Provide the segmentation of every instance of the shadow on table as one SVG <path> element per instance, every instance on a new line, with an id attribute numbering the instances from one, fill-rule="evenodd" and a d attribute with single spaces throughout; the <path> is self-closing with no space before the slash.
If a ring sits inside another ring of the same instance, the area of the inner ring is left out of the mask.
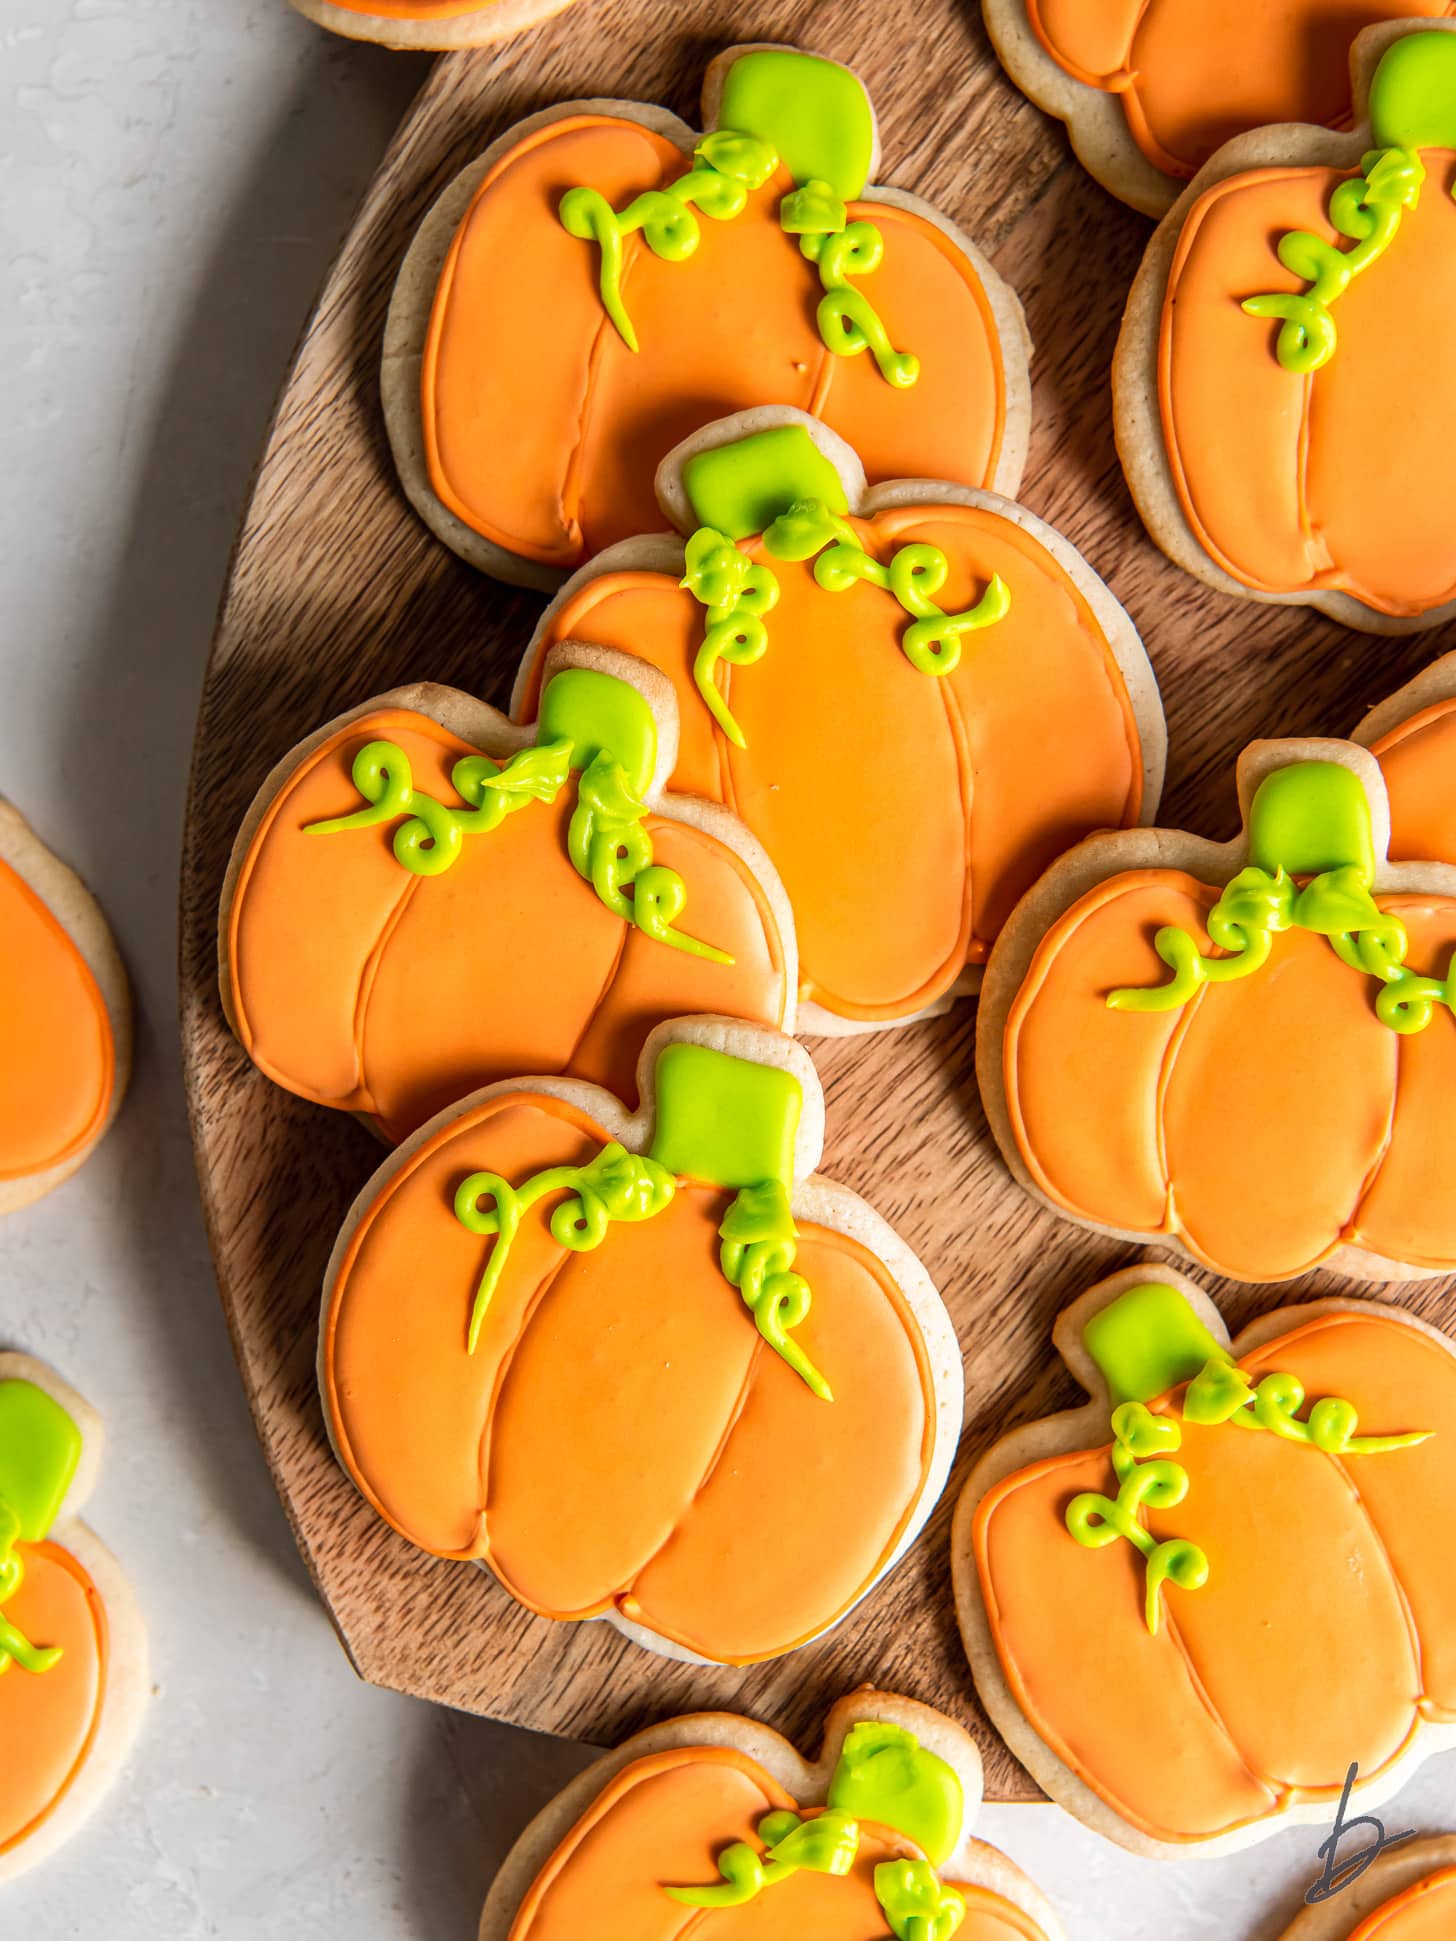
<path id="1" fill-rule="evenodd" d="M 117 1255 L 131 1261 L 152 1303 L 135 1316 L 164 1418 L 174 1428 L 177 1458 L 199 1472 L 207 1498 L 231 1519 L 248 1544 L 301 1584 L 304 1578 L 255 1441 L 217 1304 L 196 1195 L 180 1075 L 175 971 L 178 862 L 194 717 L 221 585 L 272 405 L 306 316 L 361 194 L 428 63 L 332 40 L 301 26 L 293 88 L 215 220 L 192 290 L 166 308 L 180 318 L 114 580 L 100 589 L 91 638 L 83 641 L 65 745 L 88 842 L 75 860 L 108 906 L 136 993 L 137 1056 L 132 1091 L 112 1141 L 119 1152 Z M 177 262 L 177 277 L 192 281 L 191 257 Z"/>

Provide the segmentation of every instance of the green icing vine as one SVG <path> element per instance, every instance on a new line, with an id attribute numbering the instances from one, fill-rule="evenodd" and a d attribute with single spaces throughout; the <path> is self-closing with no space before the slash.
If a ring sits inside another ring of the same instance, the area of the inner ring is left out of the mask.
<path id="1" fill-rule="evenodd" d="M 863 580 L 891 593 L 912 620 L 901 639 L 905 656 L 920 673 L 938 678 L 951 673 L 960 661 L 962 637 L 997 623 L 1010 611 L 1010 590 L 997 574 L 973 609 L 948 614 L 934 600 L 951 571 L 945 552 L 931 544 L 915 543 L 897 548 L 887 567 L 863 550 L 850 523 L 817 500 L 803 500 L 775 519 L 764 534 L 764 546 L 777 560 L 798 562 L 814 559 L 815 581 L 828 592 L 842 592 Z M 769 567 L 752 564 L 728 535 L 705 526 L 691 535 L 685 549 L 686 574 L 680 584 L 708 609 L 705 634 L 694 660 L 694 682 L 715 720 L 736 747 L 746 747 L 746 739 L 716 683 L 718 664 L 752 665 L 763 657 L 769 641 L 763 617 L 777 605 L 781 588 Z"/>
<path id="2" fill-rule="evenodd" d="M 877 1864 L 873 1874 L 876 1897 L 896 1941 L 948 1941 L 964 1921 L 967 1907 L 961 1894 L 941 1881 L 935 1868 L 927 1861 L 901 1860 Z"/>
<path id="3" fill-rule="evenodd" d="M 14 1663 L 29 1674 L 40 1674 L 50 1671 L 64 1655 L 59 1647 L 36 1647 L 0 1610 L 0 1674 L 5 1674 Z M 8 1601 L 20 1588 L 24 1575 L 23 1562 L 15 1547 L 20 1533 L 20 1518 L 0 1497 L 0 1606 Z"/>
<path id="4" fill-rule="evenodd" d="M 475 1353 L 479 1334 L 525 1212 L 549 1193 L 567 1194 L 553 1210 L 548 1224 L 556 1243 L 574 1252 L 591 1251 L 601 1245 L 612 1222 L 642 1222 L 662 1212 L 676 1195 L 675 1177 L 650 1157 L 632 1154 L 613 1140 L 584 1167 L 561 1166 L 538 1173 L 517 1188 L 494 1172 L 482 1171 L 468 1176 L 458 1188 L 453 1205 L 456 1219 L 474 1235 L 496 1239 L 476 1291 L 467 1334 L 467 1353 Z"/>
<path id="5" fill-rule="evenodd" d="M 791 1214 L 788 1188 L 779 1180 L 771 1180 L 740 1190 L 720 1226 L 720 1264 L 725 1278 L 742 1296 L 765 1343 L 782 1358 L 820 1400 L 832 1401 L 831 1387 L 790 1333 L 808 1314 L 813 1296 L 806 1280 L 793 1270 L 797 1249 L 797 1230 Z"/>
<path id="6" fill-rule="evenodd" d="M 1430 1432 L 1414 1432 L 1383 1436 L 1358 1436 L 1358 1412 L 1347 1399 L 1335 1396 L 1321 1398 L 1313 1405 L 1307 1422 L 1298 1418 L 1305 1399 L 1305 1389 L 1295 1375 L 1273 1371 L 1255 1385 L 1243 1367 L 1224 1361 L 1210 1361 L 1187 1386 L 1181 1411 L 1186 1422 L 1214 1426 L 1230 1422 L 1239 1427 L 1265 1431 L 1331 1455 L 1373 1455 L 1415 1446 L 1427 1440 Z"/>
<path id="7" fill-rule="evenodd" d="M 697 1908 L 739 1907 L 801 1870 L 840 1877 L 850 1872 L 858 1851 L 859 1827 L 848 1815 L 831 1810 L 805 1820 L 792 1811 L 778 1810 L 758 1822 L 757 1833 L 766 1850 L 761 1854 L 744 1841 L 730 1844 L 717 1859 L 721 1882 L 699 1887 L 665 1887 L 664 1892 L 678 1903 Z"/>
<path id="8" fill-rule="evenodd" d="M 559 741 L 518 751 L 501 767 L 487 756 L 468 756 L 455 763 L 450 778 L 465 807 L 444 804 L 414 788 L 410 762 L 404 751 L 392 741 L 382 739 L 366 743 L 355 757 L 351 771 L 353 783 L 368 806 L 349 814 L 306 825 L 305 833 L 328 834 L 368 828 L 406 817 L 392 839 L 395 858 L 412 873 L 423 876 L 443 875 L 459 858 L 465 837 L 490 833 L 512 813 L 534 802 L 552 802 L 569 778 L 571 742 Z"/>
<path id="9" fill-rule="evenodd" d="M 716 684 L 716 672 L 720 660 L 739 667 L 757 662 L 767 649 L 768 636 L 763 617 L 777 604 L 780 588 L 769 568 L 751 563 L 729 537 L 708 526 L 693 533 L 686 543 L 683 588 L 708 609 L 705 633 L 694 660 L 693 677 L 701 697 L 723 732 L 739 749 L 747 746 L 744 735 Z"/>
<path id="10" fill-rule="evenodd" d="M 663 189 L 645 191 L 617 213 L 600 192 L 589 187 L 574 187 L 563 194 L 558 213 L 560 222 L 573 237 L 596 244 L 600 251 L 599 287 L 604 308 L 628 349 L 639 350 L 638 340 L 620 289 L 624 238 L 640 230 L 649 249 L 663 261 L 683 262 L 696 253 L 702 234 L 693 209 L 717 221 L 728 221 L 743 213 L 749 192 L 762 187 L 779 163 L 773 146 L 750 136 L 723 130 L 705 136 L 694 151 L 695 168 Z"/>
<path id="11" fill-rule="evenodd" d="M 1114 1410 L 1111 1419 L 1114 1441 L 1110 1459 L 1120 1486 L 1115 1500 L 1094 1492 L 1080 1493 L 1067 1507 L 1065 1518 L 1070 1535 L 1084 1548 L 1099 1549 L 1125 1538 L 1145 1556 L 1145 1625 L 1154 1636 L 1160 1628 L 1161 1588 L 1167 1580 L 1190 1592 L 1204 1586 L 1210 1569 L 1204 1551 L 1181 1538 L 1157 1542 L 1139 1519 L 1143 1507 L 1160 1510 L 1175 1507 L 1186 1498 L 1190 1482 L 1185 1468 L 1168 1458 L 1181 1447 L 1182 1433 L 1177 1421 L 1156 1415 L 1140 1402 L 1127 1402 Z"/>
<path id="12" fill-rule="evenodd" d="M 1143 1507 L 1158 1510 L 1176 1507 L 1189 1493 L 1188 1471 L 1169 1458 L 1182 1446 L 1182 1429 L 1176 1420 L 1153 1412 L 1140 1402 L 1126 1402 L 1112 1412 L 1112 1464 L 1120 1486 L 1115 1501 L 1093 1491 L 1079 1494 L 1064 1515 L 1069 1534 L 1085 1548 L 1100 1549 L 1124 1537 L 1145 1556 L 1145 1622 L 1150 1635 L 1159 1632 L 1161 1586 L 1168 1581 L 1194 1591 L 1207 1583 L 1210 1567 L 1205 1552 L 1182 1538 L 1157 1542 L 1139 1519 Z M 1187 1384 L 1181 1406 L 1182 1420 L 1200 1426 L 1233 1426 L 1267 1433 L 1334 1456 L 1377 1455 L 1415 1446 L 1428 1439 L 1429 1431 L 1359 1437 L 1357 1410 L 1347 1399 L 1331 1395 L 1314 1403 L 1307 1421 L 1298 1418 L 1307 1393 L 1293 1374 L 1272 1371 L 1255 1385 L 1245 1370 L 1225 1359 L 1210 1359 Z"/>
<path id="13" fill-rule="evenodd" d="M 1388 147 L 1369 150 L 1362 159 L 1360 175 L 1340 183 L 1330 196 L 1329 213 L 1334 228 L 1356 246 L 1347 251 L 1305 230 L 1286 231 L 1276 247 L 1280 264 L 1310 285 L 1307 291 L 1266 293 L 1246 299 L 1241 308 L 1251 316 L 1282 321 L 1275 348 L 1279 363 L 1293 374 L 1310 374 L 1324 367 L 1336 350 L 1337 334 L 1331 307 L 1356 277 L 1384 255 L 1398 232 L 1404 211 L 1417 206 L 1426 171 L 1414 148 Z"/>
<path id="14" fill-rule="evenodd" d="M 600 901 L 623 921 L 634 925 L 652 940 L 715 963 L 732 965 L 732 955 L 671 928 L 687 904 L 686 886 L 678 872 L 654 862 L 651 838 L 643 823 L 647 805 L 631 791 L 623 766 L 603 749 L 580 775 L 577 804 L 568 829 L 568 853 L 578 873 L 591 883 Z"/>
<path id="15" fill-rule="evenodd" d="M 850 279 L 871 274 L 883 260 L 884 242 L 879 228 L 865 220 L 850 222 L 845 204 L 826 182 L 811 179 L 785 197 L 780 210 L 780 224 L 786 234 L 798 237 L 800 252 L 817 268 L 824 293 L 817 308 L 817 325 L 822 342 L 836 355 L 857 355 L 869 347 L 883 378 L 895 388 L 909 388 L 919 380 L 920 364 L 918 357 L 895 349 L 878 314 Z"/>
<path id="16" fill-rule="evenodd" d="M 1255 973 L 1268 961 L 1275 934 L 1300 928 L 1327 937 L 1339 958 L 1354 970 L 1381 981 L 1374 1008 L 1381 1021 L 1397 1033 L 1410 1034 L 1426 1029 L 1437 1005 L 1456 1009 L 1455 960 L 1444 981 L 1419 974 L 1404 964 L 1409 939 L 1404 924 L 1375 905 L 1367 872 L 1350 863 L 1316 876 L 1301 890 L 1281 866 L 1272 873 L 1252 863 L 1231 880 L 1207 917 L 1207 930 L 1214 945 L 1230 954 L 1220 958 L 1202 957 L 1194 938 L 1177 926 L 1164 926 L 1155 935 L 1154 948 L 1174 974 L 1165 985 L 1144 989 L 1120 988 L 1107 995 L 1109 1008 L 1138 1012 L 1160 1012 L 1184 1006 L 1203 985 L 1239 980 Z"/>
<path id="17" fill-rule="evenodd" d="M 440 876 L 458 861 L 465 837 L 490 833 L 511 813 L 533 802 L 552 802 L 569 778 L 572 743 L 566 739 L 519 751 L 500 768 L 487 756 L 469 756 L 456 763 L 451 778 L 466 807 L 449 806 L 414 788 L 409 757 L 395 743 L 383 739 L 365 744 L 354 760 L 351 777 L 368 806 L 351 814 L 307 825 L 304 833 L 331 834 L 376 826 L 402 816 L 408 818 L 393 836 L 394 855 L 403 867 L 420 876 Z M 603 749 L 582 773 L 568 833 L 568 852 L 574 866 L 609 911 L 653 940 L 718 964 L 733 964 L 731 955 L 672 928 L 687 902 L 687 888 L 678 872 L 654 862 L 651 837 L 642 823 L 648 807 L 630 788 L 623 767 Z"/>
<path id="18" fill-rule="evenodd" d="M 749 193 L 764 187 L 780 161 L 771 143 L 726 129 L 705 136 L 694 151 L 695 167 L 663 189 L 646 190 L 618 212 L 596 188 L 577 186 L 565 191 L 558 208 L 558 219 L 571 236 L 596 246 L 600 254 L 598 281 L 602 304 L 623 342 L 635 353 L 641 347 L 622 292 L 624 239 L 640 230 L 647 247 L 664 262 L 684 262 L 697 251 L 702 234 L 694 209 L 718 221 L 730 221 L 743 213 Z M 817 308 L 817 329 L 824 345 L 834 355 L 853 356 L 869 349 L 883 378 L 897 389 L 915 385 L 921 371 L 918 357 L 895 348 L 880 317 L 853 279 L 873 273 L 884 257 L 884 240 L 879 227 L 865 220 L 850 221 L 845 203 L 827 182 L 811 178 L 787 194 L 780 205 L 780 226 L 817 270 L 823 293 Z"/>
<path id="19" fill-rule="evenodd" d="M 673 1173 L 652 1157 L 633 1154 L 613 1140 L 585 1166 L 549 1168 L 516 1187 L 495 1172 L 481 1171 L 466 1177 L 455 1194 L 454 1216 L 471 1234 L 495 1240 L 474 1297 L 467 1333 L 467 1351 L 473 1354 L 525 1211 L 553 1192 L 567 1195 L 550 1215 L 549 1229 L 559 1245 L 580 1253 L 597 1249 L 613 1222 L 641 1222 L 657 1216 L 674 1200 L 678 1183 Z M 807 1281 L 792 1271 L 797 1238 L 786 1189 L 775 1180 L 740 1190 L 719 1227 L 721 1268 L 726 1279 L 740 1294 L 762 1339 L 823 1400 L 833 1399 L 828 1384 L 789 1332 L 805 1319 L 813 1301 Z"/>

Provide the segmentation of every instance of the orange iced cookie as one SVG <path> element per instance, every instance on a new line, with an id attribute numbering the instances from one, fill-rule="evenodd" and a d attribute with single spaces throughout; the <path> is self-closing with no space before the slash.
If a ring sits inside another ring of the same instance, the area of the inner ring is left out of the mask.
<path id="1" fill-rule="evenodd" d="M 323 27 L 348 38 L 371 41 L 402 49 L 443 50 L 467 47 L 506 38 L 572 5 L 572 0 L 290 0 L 297 10 Z"/>
<path id="2" fill-rule="evenodd" d="M 130 1012 L 125 974 L 102 913 L 78 877 L 47 849 L 16 810 L 0 799 L 0 1121 L 0 1213 L 27 1204 L 58 1185 L 81 1165 L 112 1123 L 125 1088 L 130 1058 Z"/>
<path id="3" fill-rule="evenodd" d="M 1390 855 L 1393 862 L 1427 858 L 1456 865 L 1456 654 L 1447 654 L 1370 713 L 1354 737 L 1373 752 L 1380 763 L 1390 803 L 1391 832 Z"/>
<path id="4" fill-rule="evenodd" d="M 554 654 L 531 727 L 513 727 L 498 712 L 455 691 L 423 685 L 386 695 L 326 726 L 286 757 L 260 790 L 234 848 L 220 915 L 221 982 L 227 1015 L 250 1058 L 272 1079 L 313 1102 L 368 1116 L 386 1138 L 399 1139 L 464 1094 L 507 1075 L 569 1073 L 630 1095 L 641 1045 L 660 1020 L 703 1010 L 793 1029 L 798 964 L 787 900 L 761 848 L 729 811 L 664 791 L 675 760 L 677 722 L 670 686 L 648 667 L 587 647 Z"/>
<path id="5" fill-rule="evenodd" d="M 712 1712 L 671 1720 L 638 1734 L 589 1768 L 532 1822 L 508 1856 L 485 1903 L 479 1941 L 600 1941 L 628 1933 L 637 1941 L 769 1941 L 792 1934 L 794 1941 L 949 1941 L 1062 1941 L 1064 1931 L 1044 1897 L 1010 1860 L 971 1835 L 982 1797 L 981 1759 L 974 1741 L 949 1719 L 923 1705 L 865 1686 L 832 1707 L 820 1760 L 811 1765 L 777 1734 L 745 1718 Z"/>
<path id="6" fill-rule="evenodd" d="M 1244 833 L 1224 846 L 1168 830 L 1093 837 L 1049 871 L 1003 932 L 987 971 L 978 1018 L 978 1074 L 990 1122 L 1013 1174 L 1052 1207 L 1079 1222 L 1133 1239 L 1165 1239 L 1214 1270 L 1243 1280 L 1285 1280 L 1325 1262 L 1355 1277 L 1385 1281 L 1456 1270 L 1456 980 L 1456 867 L 1387 860 L 1390 812 L 1374 758 L 1351 742 L 1256 742 L 1238 764 Z"/>
<path id="7" fill-rule="evenodd" d="M 732 807 L 765 846 L 791 899 L 799 944 L 802 1029 L 835 1031 L 901 1023 L 975 986 L 990 945 L 1017 899 L 1056 856 L 1092 830 L 1151 820 L 1161 786 L 1165 735 L 1156 684 L 1131 621 L 1071 545 L 1018 505 L 961 486 L 916 481 L 869 490 L 857 455 L 823 425 L 791 409 L 761 409 L 705 429 L 666 457 L 657 482 L 662 511 L 683 536 L 633 538 L 581 569 L 550 607 L 521 665 L 512 706 L 518 720 L 534 715 L 545 657 L 566 641 L 590 641 L 652 662 L 675 686 L 681 727 L 674 786 Z M 878 884 L 894 920 L 865 921 L 865 884 Z"/>
<path id="8" fill-rule="evenodd" d="M 519 1603 L 555 1620 L 606 1618 L 640 1642 L 719 1663 L 747 1663 L 781 1654 L 833 1627 L 906 1550 L 942 1489 L 960 1428 L 961 1356 L 938 1295 L 916 1258 L 857 1196 L 811 1176 L 823 1138 L 822 1096 L 808 1055 L 780 1033 L 708 1018 L 660 1026 L 642 1053 L 642 1110 L 631 1115 L 611 1093 L 575 1081 L 519 1079 L 479 1092 L 397 1151 L 363 1190 L 336 1245 L 326 1280 L 318 1367 L 326 1421 L 339 1460 L 381 1517 L 433 1555 L 484 1562 Z"/>
<path id="9" fill-rule="evenodd" d="M 1252 0 L 1009 0 L 983 0 L 988 30 L 1009 73 L 1030 99 L 1066 123 L 1074 150 L 1086 168 L 1115 195 L 1150 214 L 1163 214 L 1188 181 L 1226 140 L 1270 124 L 1302 122 L 1347 129 L 1352 115 L 1351 50 L 1358 33 L 1372 23 L 1445 18 L 1454 10 L 1447 0 L 1298 0 L 1272 8 Z"/>
<path id="10" fill-rule="evenodd" d="M 1401 633 L 1456 613 L 1456 537 L 1445 509 L 1456 481 L 1456 384 L 1429 346 L 1441 340 L 1456 292 L 1456 22 L 1413 32 L 1407 25 L 1369 29 L 1356 43 L 1357 129 L 1346 139 L 1308 128 L 1270 129 L 1223 149 L 1154 235 L 1130 298 L 1113 372 L 1119 451 L 1137 505 L 1154 539 L 1178 563 L 1221 590 L 1266 601 L 1310 604 L 1363 631 Z"/>
<path id="11" fill-rule="evenodd" d="M 146 1687 L 146 1646 L 142 1625 L 120 1568 L 76 1515 L 91 1487 L 99 1459 L 100 1421 L 80 1397 L 43 1365 L 17 1353 L 0 1353 L 0 1746 L 0 1882 L 29 1868 L 69 1838 L 93 1810 L 135 1737 Z"/>
<path id="12" fill-rule="evenodd" d="M 654 528 L 653 473 L 668 450 L 705 423 L 757 405 L 793 405 L 812 412 L 854 444 L 871 478 L 934 478 L 1014 493 L 1024 458 L 1029 412 L 1026 338 L 1017 301 L 951 221 L 905 192 L 871 187 L 879 159 L 874 113 L 863 85 L 847 67 L 788 47 L 729 48 L 707 70 L 703 135 L 658 108 L 632 103 L 570 102 L 520 123 L 448 188 L 422 227 L 401 272 L 386 334 L 383 387 L 391 439 L 406 493 L 440 538 L 489 573 L 548 588 L 610 544 Z"/>
<path id="13" fill-rule="evenodd" d="M 1456 1710 L 1456 1519 L 1446 1481 L 1456 1429 L 1456 1346 L 1401 1308 L 1336 1299 L 1267 1314 L 1232 1342 L 1210 1299 L 1183 1277 L 1148 1263 L 1103 1281 L 1062 1313 L 1053 1335 L 1061 1357 L 1092 1398 L 1083 1408 L 1032 1423 L 1002 1438 L 972 1471 L 957 1511 L 952 1545 L 958 1612 L 978 1690 L 995 1724 L 1047 1793 L 1088 1824 L 1135 1851 L 1167 1857 L 1245 1847 L 1295 1821 L 1329 1823 L 1353 1762 L 1359 1762 L 1350 1815 L 1389 1795 L 1422 1757 L 1448 1741 Z"/>

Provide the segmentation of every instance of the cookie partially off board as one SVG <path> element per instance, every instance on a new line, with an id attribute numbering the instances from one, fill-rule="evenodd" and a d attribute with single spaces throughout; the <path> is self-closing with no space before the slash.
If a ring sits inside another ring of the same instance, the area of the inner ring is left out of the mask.
<path id="1" fill-rule="evenodd" d="M 102 1426 L 96 1412 L 49 1367 L 21 1353 L 0 1353 L 0 1746 L 0 1884 L 43 1860 L 72 1836 L 98 1805 L 136 1738 L 148 1690 L 144 1625 L 121 1567 L 78 1516 L 100 1468 Z"/>
<path id="2" fill-rule="evenodd" d="M 605 1624 L 556 1624 L 517 1606 L 487 1571 L 428 1557 L 380 1519 L 330 1453 L 315 1377 L 320 1293 L 335 1234 L 382 1154 L 372 1130 L 286 1093 L 253 1067 L 225 1021 L 217 977 L 217 916 L 228 856 L 247 809 L 278 755 L 366 697 L 420 681 L 448 684 L 502 710 L 544 601 L 490 581 L 433 536 L 402 494 L 382 423 L 378 381 L 390 293 L 414 234 L 450 183 L 510 128 L 557 103 L 595 98 L 655 103 L 697 128 L 704 66 L 721 49 L 753 39 L 799 43 L 871 76 L 886 182 L 940 208 L 1023 297 L 1039 349 L 1023 504 L 1067 538 L 1136 621 L 1164 694 L 1173 759 L 1159 821 L 1221 841 L 1237 832 L 1233 764 L 1256 737 L 1345 733 L 1443 650 L 1433 639 L 1382 644 L 1378 662 L 1323 614 L 1222 599 L 1165 560 L 1132 517 L 1114 450 L 1105 388 L 1123 302 L 1147 240 L 1148 223 L 1106 194 L 1069 154 L 1064 133 L 1007 81 L 967 0 L 919 0 L 912 59 L 903 11 L 846 0 L 736 0 L 582 1 L 519 39 L 438 63 L 367 198 L 289 375 L 242 532 L 201 705 L 183 888 L 183 1013 L 188 1082 L 202 1189 L 223 1301 L 258 1430 L 307 1562 L 357 1667 L 374 1682 L 609 1746 L 651 1721 L 705 1706 L 754 1717 L 812 1748 L 832 1702 L 866 1676 L 932 1703 L 978 1736 L 990 1799 L 1036 1793 L 979 1709 L 950 1611 L 945 1497 L 902 1562 L 834 1630 L 781 1660 L 717 1670 L 652 1656 Z M 981 1115 L 972 1070 L 975 1002 L 893 1032 L 814 1042 L 835 1176 L 875 1206 L 925 1263 L 967 1348 L 961 1474 L 1009 1421 L 1067 1405 L 1075 1388 L 1047 1347 L 1056 1312 L 1129 1255 L 1126 1244 L 1069 1223 L 1033 1199 L 1002 1168 Z M 1449 1279 L 1389 1289 L 1382 1298 L 1439 1321 L 1452 1308 Z M 1257 1284 L 1219 1293 L 1232 1331 L 1288 1294 Z M 860 885 L 866 926 L 894 925 L 893 888 L 875 877 Z M 1350 1292 L 1347 1278 L 1318 1269 L 1301 1284 L 1301 1300 Z"/>
<path id="3" fill-rule="evenodd" d="M 126 974 L 101 909 L 81 879 L 49 849 L 16 809 L 0 797 L 0 1104 L 0 1214 L 42 1198 L 77 1170 L 106 1133 L 119 1110 L 129 1076 L 131 1041 L 130 995 Z"/>
<path id="4" fill-rule="evenodd" d="M 1456 1930 L 1456 1836 L 1445 1834 L 1413 1841 L 1379 1855 L 1353 1883 L 1322 1903 L 1303 1907 L 1278 1941 L 1446 1941 Z"/>

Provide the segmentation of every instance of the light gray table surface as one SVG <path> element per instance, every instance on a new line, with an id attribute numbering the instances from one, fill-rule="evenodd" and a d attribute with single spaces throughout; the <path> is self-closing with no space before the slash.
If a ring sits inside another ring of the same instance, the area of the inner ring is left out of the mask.
<path id="1" fill-rule="evenodd" d="M 17 1941 L 397 1941 L 469 1941 L 492 1869 L 523 1824 L 587 1756 L 581 1748 L 427 1707 L 358 1684 L 313 1596 L 257 1450 L 219 1309 L 197 1202 L 180 1082 L 174 973 L 176 888 L 186 773 L 196 700 L 227 554 L 274 395 L 313 295 L 426 62 L 332 42 L 273 0 L 0 0 L 0 787 L 86 877 L 107 908 L 138 993 L 137 1074 L 118 1128 L 80 1176 L 0 1229 L 0 1342 L 52 1359 L 104 1412 L 109 1440 L 90 1519 L 130 1569 L 150 1622 L 155 1695 L 136 1754 L 98 1817 L 63 1853 L 0 1893 L 0 1936 Z M 1224 1941 L 1276 1933 L 1314 1872 L 1319 1830 L 1292 1831 L 1234 1860 L 1168 1866 L 1129 1858 L 1049 1807 L 987 1809 L 980 1830 L 1035 1872 L 1079 1941 Z M 1456 1824 L 1456 1757 L 1430 1762 L 1386 1819 L 1425 1830 Z"/>

